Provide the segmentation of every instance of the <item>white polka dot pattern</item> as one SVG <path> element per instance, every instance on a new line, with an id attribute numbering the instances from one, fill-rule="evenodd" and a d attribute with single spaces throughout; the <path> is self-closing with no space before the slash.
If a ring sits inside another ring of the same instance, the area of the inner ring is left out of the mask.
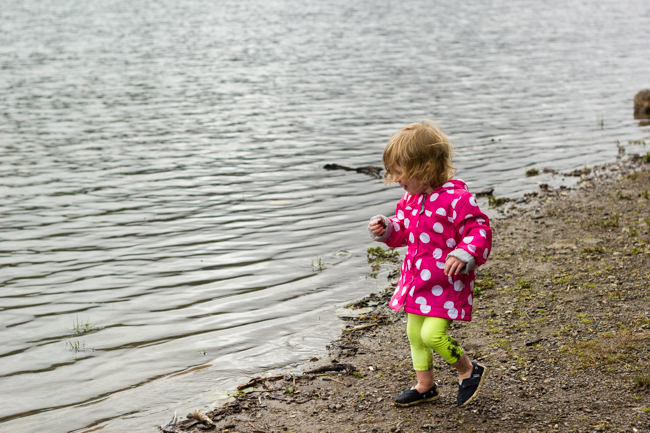
<path id="1" fill-rule="evenodd" d="M 427 301 L 426 298 L 422 297 L 418 297 L 415 301 L 415 303 L 420 305 L 420 311 L 424 314 L 428 314 L 431 310 L 431 306 L 427 305 Z"/>
<path id="2" fill-rule="evenodd" d="M 401 275 L 390 303 L 391 308 L 398 310 L 403 306 L 406 312 L 423 315 L 447 318 L 453 320 L 471 320 L 473 304 L 474 272 L 450 276 L 444 274 L 445 260 L 452 251 L 459 248 L 465 250 L 474 257 L 478 266 L 482 265 L 490 254 L 492 236 L 487 217 L 480 210 L 476 199 L 468 192 L 465 184 L 458 180 L 451 180 L 431 194 L 405 194 L 398 204 L 395 214 L 390 220 L 392 224 L 392 235 L 386 243 L 390 247 L 408 246 L 401 269 Z"/>

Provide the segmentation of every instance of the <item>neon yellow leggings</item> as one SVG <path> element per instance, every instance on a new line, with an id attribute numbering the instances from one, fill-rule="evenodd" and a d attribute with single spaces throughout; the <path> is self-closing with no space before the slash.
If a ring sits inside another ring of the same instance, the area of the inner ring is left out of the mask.
<path id="1" fill-rule="evenodd" d="M 417 315 L 408 313 L 407 332 L 411 348 L 413 366 L 416 371 L 424 371 L 433 369 L 432 355 L 432 351 L 436 352 L 440 355 L 450 364 L 457 362 L 463 354 L 463 350 L 454 339 L 446 334 L 452 320 L 442 318 Z"/>

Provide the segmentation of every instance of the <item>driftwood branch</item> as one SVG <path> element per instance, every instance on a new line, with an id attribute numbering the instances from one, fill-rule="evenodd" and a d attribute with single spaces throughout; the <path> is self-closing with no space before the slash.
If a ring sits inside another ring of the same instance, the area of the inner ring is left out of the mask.
<path id="1" fill-rule="evenodd" d="M 270 380 L 277 380 L 281 379 L 285 376 L 283 375 L 276 375 L 278 376 L 264 377 L 259 377 L 251 379 L 248 383 L 241 385 L 238 386 L 237 389 L 240 390 L 254 385 L 260 383 Z"/>
<path id="2" fill-rule="evenodd" d="M 338 364 L 333 364 L 326 366 L 321 367 L 305 372 L 305 374 L 318 374 L 333 371 L 344 371 L 349 374 L 357 368 L 350 364 L 344 364 L 336 363 Z"/>
<path id="3" fill-rule="evenodd" d="M 369 323 L 371 324 L 366 324 L 348 329 L 345 329 L 341 332 L 350 332 L 366 328 L 378 325 L 378 323 Z"/>
<path id="4" fill-rule="evenodd" d="M 337 164 L 326 164 L 323 168 L 326 170 L 337 170 L 354 171 L 358 173 L 365 174 L 374 178 L 380 179 L 382 177 L 380 173 L 384 169 L 376 166 L 364 166 L 355 168 L 341 165 Z"/>

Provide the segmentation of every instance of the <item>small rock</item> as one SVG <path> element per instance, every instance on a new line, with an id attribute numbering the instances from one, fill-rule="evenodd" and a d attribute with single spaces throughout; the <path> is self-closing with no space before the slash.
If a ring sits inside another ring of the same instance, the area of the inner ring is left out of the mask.
<path id="1" fill-rule="evenodd" d="M 634 100 L 634 119 L 650 119 L 650 89 L 645 89 L 640 91 L 635 95 Z"/>

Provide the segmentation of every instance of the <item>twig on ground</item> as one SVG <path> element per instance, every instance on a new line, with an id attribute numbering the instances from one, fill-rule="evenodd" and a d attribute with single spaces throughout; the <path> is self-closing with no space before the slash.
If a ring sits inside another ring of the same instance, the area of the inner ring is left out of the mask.
<path id="1" fill-rule="evenodd" d="M 341 331 L 343 332 L 351 332 L 366 328 L 378 325 L 378 323 L 369 323 L 371 324 L 366 324 L 348 329 L 345 329 Z"/>
<path id="2" fill-rule="evenodd" d="M 278 376 L 264 377 L 258 377 L 250 380 L 248 383 L 238 386 L 237 389 L 240 390 L 244 388 L 249 387 L 258 383 L 270 380 L 277 380 L 281 379 L 285 376 L 283 375 L 276 375 Z"/>
<path id="3" fill-rule="evenodd" d="M 320 367 L 309 371 L 306 371 L 305 374 L 316 374 L 323 373 L 331 371 L 346 371 L 347 374 L 349 374 L 357 368 L 350 364 L 342 364 L 338 363 L 327 366 Z"/>
<path id="4" fill-rule="evenodd" d="M 347 387 L 351 386 L 350 385 L 346 383 L 331 377 L 322 377 L 321 380 L 327 380 L 336 382 L 341 384 Z"/>
<path id="5" fill-rule="evenodd" d="M 299 401 L 293 400 L 294 403 L 299 404 L 303 404 L 307 402 L 311 401 L 311 399 L 307 399 Z"/>

